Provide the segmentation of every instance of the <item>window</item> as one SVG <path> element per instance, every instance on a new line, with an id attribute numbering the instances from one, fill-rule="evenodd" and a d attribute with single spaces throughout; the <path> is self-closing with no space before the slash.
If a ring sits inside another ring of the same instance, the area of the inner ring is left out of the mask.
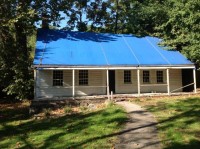
<path id="1" fill-rule="evenodd" d="M 88 85 L 88 70 L 79 70 L 79 85 Z"/>
<path id="2" fill-rule="evenodd" d="M 131 71 L 129 70 L 124 70 L 124 83 L 131 83 Z"/>
<path id="3" fill-rule="evenodd" d="M 149 71 L 143 71 L 143 83 L 150 83 L 150 75 Z"/>
<path id="4" fill-rule="evenodd" d="M 156 75 L 157 77 L 157 83 L 163 83 L 163 71 L 157 71 Z"/>
<path id="5" fill-rule="evenodd" d="M 63 86 L 63 71 L 59 70 L 55 70 L 57 71 L 53 71 L 53 86 Z"/>

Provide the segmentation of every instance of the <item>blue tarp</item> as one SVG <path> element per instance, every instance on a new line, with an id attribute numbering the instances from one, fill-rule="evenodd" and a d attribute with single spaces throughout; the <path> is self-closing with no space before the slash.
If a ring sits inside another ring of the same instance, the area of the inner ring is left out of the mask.
<path id="1" fill-rule="evenodd" d="M 177 51 L 168 51 L 158 46 L 159 40 L 158 38 L 151 37 L 147 37 L 139 38 L 132 35 L 118 34 L 97 33 L 85 32 L 75 32 L 58 30 L 38 29 L 35 55 L 33 65 L 46 66 L 44 65 L 52 66 L 56 65 L 57 66 L 61 65 L 62 66 L 158 66 L 189 65 L 194 65 Z"/>

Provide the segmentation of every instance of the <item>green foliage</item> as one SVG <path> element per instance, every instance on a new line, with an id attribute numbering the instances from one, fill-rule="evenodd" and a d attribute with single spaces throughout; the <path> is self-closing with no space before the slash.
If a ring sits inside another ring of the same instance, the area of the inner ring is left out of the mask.
<path id="1" fill-rule="evenodd" d="M 156 34 L 165 40 L 161 43 L 164 45 L 167 45 L 169 48 L 181 51 L 184 54 L 190 59 L 197 63 L 199 63 L 200 57 L 199 55 L 200 51 L 198 47 L 199 46 L 200 36 L 200 30 L 199 26 L 200 20 L 200 11 L 199 13 L 200 8 L 200 4 L 198 0 L 191 1 L 187 0 L 183 1 L 181 0 L 177 1 L 171 0 L 169 0 L 164 3 L 166 8 L 166 14 L 168 19 L 164 22 L 156 27 L 156 29 L 158 32 L 158 34 Z"/>
<path id="2" fill-rule="evenodd" d="M 44 109 L 43 110 L 44 115 L 47 119 L 51 114 L 51 109 L 50 108 L 46 108 Z"/>
<path id="3" fill-rule="evenodd" d="M 72 107 L 70 106 L 66 106 L 64 107 L 64 111 L 66 114 L 70 114 L 72 111 Z"/>
<path id="4" fill-rule="evenodd" d="M 129 27 L 129 31 L 137 35 L 151 35 L 159 37 L 163 40 L 161 44 L 163 46 L 167 46 L 171 50 L 177 50 L 183 53 L 189 59 L 196 63 L 199 63 L 200 57 L 200 51 L 199 46 L 200 42 L 200 29 L 199 25 L 200 21 L 200 5 L 199 0 L 192 0 L 194 1 L 186 0 L 157 0 L 155 1 L 151 0 L 147 0 L 141 1 L 133 0 L 133 7 Z"/>
<path id="5" fill-rule="evenodd" d="M 81 106 L 79 107 L 81 111 L 81 112 L 85 112 L 88 111 L 88 107 L 86 106 Z"/>

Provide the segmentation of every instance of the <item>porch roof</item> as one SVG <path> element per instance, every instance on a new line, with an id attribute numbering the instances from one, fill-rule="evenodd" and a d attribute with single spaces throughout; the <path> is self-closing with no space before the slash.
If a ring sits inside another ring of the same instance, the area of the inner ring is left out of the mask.
<path id="1" fill-rule="evenodd" d="M 139 67 L 158 66 L 162 67 L 171 66 L 169 67 L 178 66 L 186 67 L 190 66 L 194 66 L 193 63 L 188 60 L 181 54 L 177 51 L 167 51 L 162 47 L 158 46 L 160 39 L 153 37 L 145 37 L 139 38 L 132 35 L 118 34 L 99 33 L 83 32 L 77 32 L 58 30 L 39 29 L 37 34 L 37 38 L 35 55 L 33 65 L 36 67 L 50 67 L 54 66 L 59 67 L 76 67 L 80 66 L 85 67 L 111 67 L 115 66 L 116 67 L 120 66 L 127 67 Z"/>

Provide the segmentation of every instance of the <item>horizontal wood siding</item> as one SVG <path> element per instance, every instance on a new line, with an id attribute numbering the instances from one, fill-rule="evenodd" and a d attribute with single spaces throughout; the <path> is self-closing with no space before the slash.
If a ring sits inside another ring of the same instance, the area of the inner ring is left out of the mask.
<path id="1" fill-rule="evenodd" d="M 42 70 L 38 71 L 37 69 L 36 93 L 36 97 L 43 97 L 48 98 L 64 96 L 69 97 L 67 96 L 72 96 L 72 70 L 64 70 L 63 73 L 63 86 L 53 86 L 53 71 L 51 70 Z M 106 94 L 106 81 L 105 74 L 106 72 L 102 70 L 89 70 L 89 74 L 88 86 L 79 86 L 79 72 L 77 69 L 75 72 L 75 94 L 76 96 L 87 95 L 91 95 Z"/>
<path id="2" fill-rule="evenodd" d="M 106 71 L 102 70 L 89 70 L 88 73 L 88 85 L 79 85 L 79 70 L 76 70 L 76 81 L 75 85 L 76 85 L 75 91 L 75 95 L 77 96 L 86 95 L 101 95 L 106 94 L 106 75 L 105 77 Z"/>
<path id="3" fill-rule="evenodd" d="M 124 83 L 124 70 L 117 70 L 115 71 L 116 75 L 115 73 L 116 79 L 115 77 L 116 83 L 116 93 L 120 93 L 118 94 L 125 93 L 136 93 L 137 91 L 137 70 L 131 70 L 131 83 Z"/>
<path id="4" fill-rule="evenodd" d="M 36 97 L 43 97 L 50 98 L 60 96 L 72 96 L 72 70 L 64 70 L 63 73 L 63 86 L 57 87 L 59 86 L 53 86 L 53 71 L 51 70 L 37 70 L 36 87 Z M 88 85 L 83 86 L 79 84 L 79 70 L 75 70 L 75 94 L 76 96 L 87 95 L 105 95 L 106 93 L 106 70 L 89 70 L 88 73 Z M 127 94 L 130 93 L 137 93 L 137 70 L 131 70 L 131 83 L 124 83 L 124 70 L 116 70 L 115 73 L 116 87 L 115 85 L 116 93 L 122 94 L 121 93 Z M 178 88 L 182 87 L 182 79 L 181 70 L 176 69 L 172 69 L 170 70 L 169 71 L 170 89 L 171 91 Z M 167 91 L 167 87 L 166 85 L 162 85 L 160 86 L 141 86 L 141 93 L 159 92 L 163 92 L 166 93 Z M 147 85 L 156 84 L 157 84 L 156 71 L 158 70 L 150 70 L 150 83 Z M 141 69 L 140 74 L 140 79 L 141 85 L 145 85 L 143 82 L 143 72 Z M 164 80 L 163 84 L 167 84 L 166 79 L 166 70 L 162 70 L 164 75 Z M 177 91 L 182 91 L 182 89 L 181 89 Z"/>
<path id="5" fill-rule="evenodd" d="M 157 79 L 156 72 L 158 70 L 149 70 L 150 74 L 150 83 L 143 83 L 143 70 L 140 70 L 140 77 L 141 89 L 141 93 L 167 93 L 167 85 L 163 85 L 166 84 L 167 84 L 166 70 L 161 70 L 159 71 L 163 71 L 163 83 L 157 83 Z M 116 93 L 122 94 L 121 93 L 127 94 L 130 93 L 137 93 L 137 70 L 131 70 L 131 81 L 133 81 L 129 84 L 124 83 L 124 70 L 116 70 Z M 182 87 L 182 81 L 181 70 L 176 69 L 172 69 L 169 71 L 170 89 L 171 91 L 178 88 Z M 183 90 L 181 89 L 177 91 L 175 92 L 179 92 Z M 144 85 L 149 85 L 147 86 L 142 86 Z M 151 85 L 152 83 L 152 87 Z M 158 86 L 155 86 L 156 85 Z"/>
<path id="6" fill-rule="evenodd" d="M 167 85 L 163 85 L 163 84 L 167 84 L 166 70 L 149 70 L 150 74 L 150 83 L 143 83 L 143 70 L 141 70 L 140 73 L 140 77 L 141 85 L 149 85 L 153 84 L 154 86 L 141 86 L 141 93 L 159 93 L 157 92 L 163 93 L 167 93 Z M 157 77 L 156 72 L 158 71 L 163 71 L 163 81 L 165 82 L 161 83 L 157 83 Z M 159 86 L 156 86 L 154 85 L 158 85 Z M 171 71 L 173 71 L 172 69 Z"/>
<path id="7" fill-rule="evenodd" d="M 170 89 L 171 91 L 175 89 L 177 89 L 181 87 L 182 87 L 182 71 L 177 69 L 173 70 L 169 70 L 169 75 L 170 85 Z M 175 92 L 180 92 L 183 90 L 181 89 L 180 89 Z"/>
<path id="8" fill-rule="evenodd" d="M 63 86 L 53 86 L 53 71 L 51 70 L 37 70 L 37 75 L 36 92 L 36 96 L 39 97 L 43 97 L 50 98 L 60 96 L 72 96 L 72 72 L 71 70 L 67 70 L 63 71 Z"/>

